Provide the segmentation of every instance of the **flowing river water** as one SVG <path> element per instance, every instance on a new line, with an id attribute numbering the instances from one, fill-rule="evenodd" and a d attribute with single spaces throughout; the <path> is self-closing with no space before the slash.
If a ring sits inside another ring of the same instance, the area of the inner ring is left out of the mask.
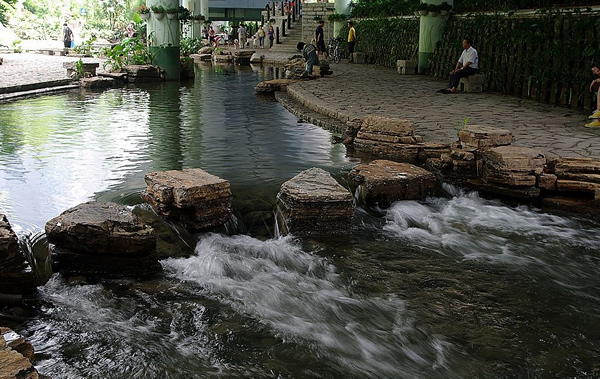
<path id="1" fill-rule="evenodd" d="M 439 195 L 422 202 L 402 201 L 385 210 L 357 208 L 353 233 L 342 238 L 301 240 L 275 237 L 272 212 L 275 197 L 282 183 L 310 166 L 324 168 L 344 185 L 344 175 L 361 159 L 348 153 L 343 145 L 331 144 L 331 133 L 297 119 L 277 103 L 253 97 L 253 85 L 272 76 L 274 72 L 216 67 L 199 69 L 194 83 L 114 89 L 99 93 L 70 92 L 0 104 L 0 208 L 23 240 L 44 247 L 43 224 L 69 207 L 93 199 L 137 206 L 145 172 L 200 167 L 231 182 L 239 233 L 197 235 L 193 255 L 162 260 L 163 275 L 149 280 L 96 280 L 55 275 L 39 290 L 35 318 L 7 324 L 28 338 L 36 349 L 36 366 L 41 373 L 57 378 L 489 378 L 600 377 L 600 224 L 587 219 L 483 199 L 478 194 L 443 185 Z"/>

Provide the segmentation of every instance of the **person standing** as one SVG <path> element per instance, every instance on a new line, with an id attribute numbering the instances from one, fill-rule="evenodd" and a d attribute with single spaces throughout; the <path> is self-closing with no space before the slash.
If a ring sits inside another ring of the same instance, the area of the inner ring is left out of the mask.
<path id="1" fill-rule="evenodd" d="M 272 25 L 269 25 L 268 32 L 269 44 L 269 48 L 270 50 L 273 46 L 273 42 L 275 37 L 274 34 L 274 30 Z"/>
<path id="2" fill-rule="evenodd" d="M 600 127 L 600 87 L 599 82 L 600 84 L 600 77 L 591 82 L 589 89 L 592 93 L 596 88 L 597 92 L 597 106 L 595 111 L 589 118 L 594 120 L 584 126 L 590 128 L 596 127 Z M 600 76 L 600 69 L 595 65 L 591 68 L 594 75 Z"/>
<path id="3" fill-rule="evenodd" d="M 130 22 L 127 27 L 126 29 L 126 33 L 125 33 L 128 38 L 133 38 L 136 34 L 133 22 Z"/>
<path id="4" fill-rule="evenodd" d="M 265 49 L 264 48 L 265 32 L 262 25 L 258 28 L 257 34 L 259 41 L 259 45 L 261 49 Z"/>
<path id="5" fill-rule="evenodd" d="M 71 47 L 71 43 L 73 39 L 73 33 L 71 29 L 67 24 L 68 23 L 64 23 L 63 27 L 63 36 L 64 46 L 65 48 L 69 48 Z"/>
<path id="6" fill-rule="evenodd" d="M 238 31 L 238 38 L 239 48 L 242 49 L 245 47 L 246 41 L 246 30 L 243 24 L 241 22 Z"/>
<path id="7" fill-rule="evenodd" d="M 209 43 L 212 45 L 214 43 L 215 35 L 215 31 L 213 27 L 211 26 L 210 25 L 208 33 L 209 39 Z"/>
<path id="8" fill-rule="evenodd" d="M 319 52 L 323 52 L 323 59 L 327 59 L 327 53 L 324 40 L 324 31 L 323 27 L 325 22 L 324 20 L 320 20 L 318 25 L 315 31 L 315 37 L 317 54 L 317 56 Z"/>
<path id="9" fill-rule="evenodd" d="M 472 75 L 477 74 L 479 60 L 477 51 L 471 46 L 472 42 L 470 38 L 465 38 L 462 42 L 463 49 L 464 49 L 456 65 L 455 69 L 450 72 L 449 88 L 444 92 L 449 93 L 455 93 L 461 78 L 467 77 Z"/>
<path id="10" fill-rule="evenodd" d="M 353 26 L 353 22 L 348 20 L 347 24 L 349 28 L 348 38 L 347 40 L 348 44 L 349 58 L 349 63 L 353 63 L 354 61 L 354 53 L 356 38 L 356 32 Z"/>

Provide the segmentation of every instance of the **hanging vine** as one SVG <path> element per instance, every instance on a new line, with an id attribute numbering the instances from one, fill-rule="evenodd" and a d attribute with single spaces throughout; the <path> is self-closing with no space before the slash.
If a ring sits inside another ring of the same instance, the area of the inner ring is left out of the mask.
<path id="1" fill-rule="evenodd" d="M 589 108 L 591 98 L 587 86 L 592 77 L 591 70 L 592 63 L 599 62 L 598 39 L 600 35 L 600 13 L 578 10 L 568 11 L 556 9 L 541 10 L 534 18 L 519 18 L 514 15 L 495 14 L 489 15 L 475 15 L 463 18 L 454 18 L 448 23 L 442 38 L 435 50 L 429 69 L 430 75 L 446 79 L 449 69 L 454 66 L 461 50 L 460 43 L 467 35 L 473 39 L 473 46 L 478 50 L 480 58 L 480 72 L 485 76 L 487 88 L 494 91 L 578 108 Z"/>
<path id="2" fill-rule="evenodd" d="M 373 63 L 388 67 L 396 67 L 396 61 L 400 59 L 408 60 L 416 58 L 418 48 L 419 30 L 419 22 L 417 18 L 413 17 L 409 18 L 395 18 L 389 19 L 385 18 L 357 20 L 354 26 L 357 34 L 356 51 L 363 52 L 368 63 Z M 339 36 L 346 40 L 348 33 L 348 29 L 346 25 L 340 32 Z"/>

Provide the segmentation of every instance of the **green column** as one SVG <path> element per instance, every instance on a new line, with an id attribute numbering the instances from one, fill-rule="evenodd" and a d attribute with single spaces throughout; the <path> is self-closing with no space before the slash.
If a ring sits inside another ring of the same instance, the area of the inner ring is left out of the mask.
<path id="1" fill-rule="evenodd" d="M 423 73 L 425 72 L 433 55 L 436 44 L 440 40 L 447 20 L 447 16 L 442 16 L 438 13 L 436 16 L 428 15 L 420 17 L 419 49 L 418 58 L 418 72 Z M 451 5 L 453 5 L 453 0 L 422 0 L 423 3 L 438 5 L 445 1 Z"/>
<path id="2" fill-rule="evenodd" d="M 165 13 L 160 20 L 153 12 L 149 21 L 147 30 L 150 47 L 150 51 L 153 56 L 152 64 L 159 66 L 165 70 L 165 74 L 166 80 L 179 80 L 180 70 L 180 64 L 179 21 L 175 18 L 169 20 Z M 177 8 L 179 4 L 178 0 L 147 0 L 147 6 L 149 7 L 161 5 L 165 8 Z"/>
<path id="3" fill-rule="evenodd" d="M 350 1 L 352 0 L 335 0 L 334 6 L 335 8 L 335 12 L 339 14 L 343 14 L 348 15 L 350 14 Z M 342 21 L 338 21 L 334 22 L 334 37 L 338 36 L 341 30 L 345 25 L 346 24 Z"/>

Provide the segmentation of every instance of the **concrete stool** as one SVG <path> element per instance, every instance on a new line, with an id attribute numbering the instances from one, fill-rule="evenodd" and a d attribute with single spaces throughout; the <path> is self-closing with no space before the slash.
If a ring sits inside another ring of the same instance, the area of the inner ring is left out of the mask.
<path id="1" fill-rule="evenodd" d="M 399 74 L 404 75 L 412 75 L 416 74 L 417 68 L 417 62 L 412 60 L 397 60 L 397 70 Z"/>
<path id="2" fill-rule="evenodd" d="M 484 76 L 480 74 L 476 74 L 463 78 L 461 78 L 459 84 L 459 90 L 466 92 L 482 92 L 483 90 Z"/>
<path id="3" fill-rule="evenodd" d="M 355 52 L 354 55 L 354 59 L 355 63 L 360 64 L 365 64 L 366 62 L 366 58 L 364 53 L 360 52 Z"/>

